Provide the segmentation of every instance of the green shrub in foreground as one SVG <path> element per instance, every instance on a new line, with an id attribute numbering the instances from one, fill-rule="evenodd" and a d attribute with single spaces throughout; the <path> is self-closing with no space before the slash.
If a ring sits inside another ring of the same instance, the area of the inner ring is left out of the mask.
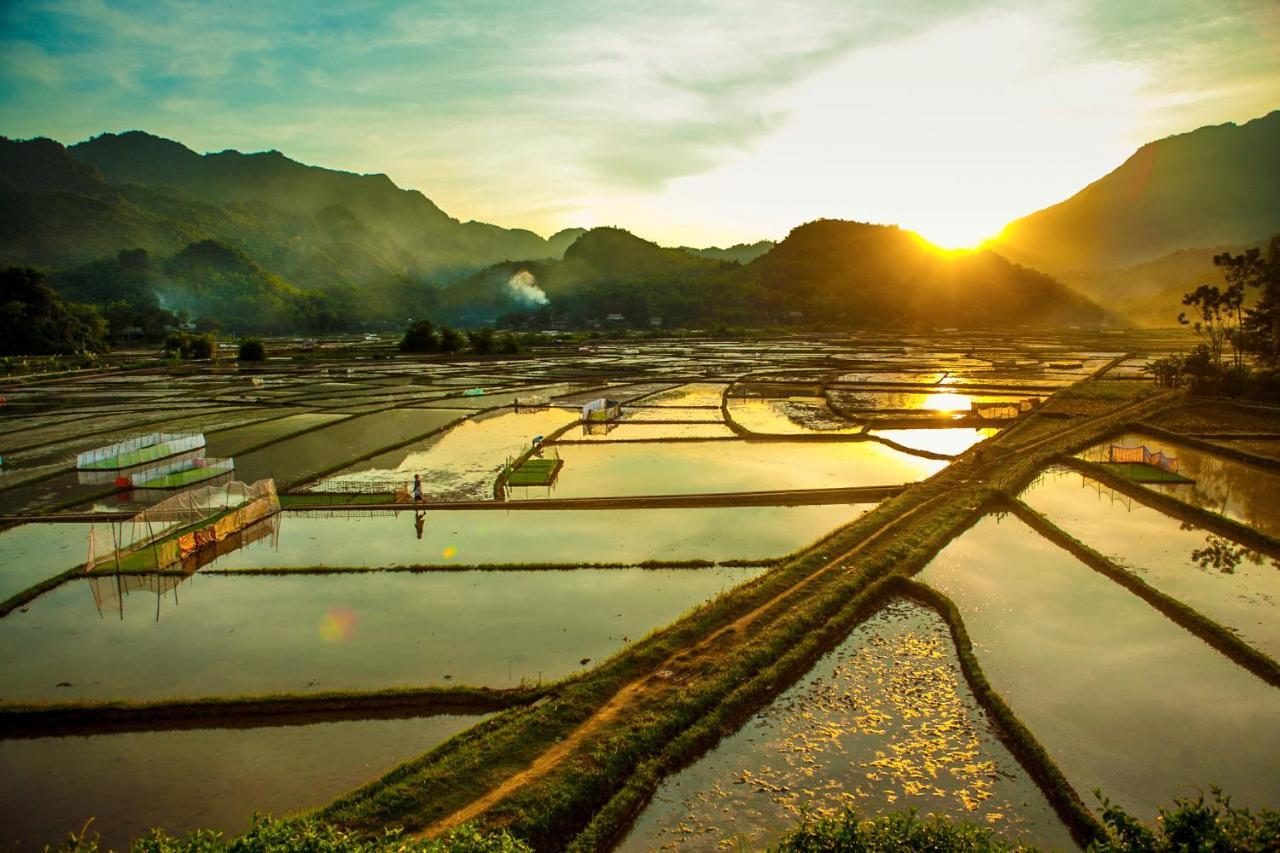
<path id="1" fill-rule="evenodd" d="M 306 853 L 461 853 L 531 853 L 531 848 L 505 831 L 486 832 L 465 824 L 437 841 L 404 837 L 400 830 L 387 830 L 383 835 L 370 838 L 349 832 L 313 818 L 279 820 L 255 816 L 253 827 L 244 836 L 225 838 L 221 832 L 197 829 L 184 837 L 175 837 L 157 829 L 147 836 L 134 842 L 131 848 L 132 853 L 284 853 L 289 850 Z M 69 853 L 97 853 L 102 850 L 95 833 L 87 830 L 81 835 L 72 835 L 59 850 Z"/>
<path id="2" fill-rule="evenodd" d="M 1146 825 L 1095 792 L 1103 805 L 1104 838 L 1096 839 L 1087 849 L 1093 853 L 1174 853 L 1180 851 L 1257 853 L 1280 850 L 1280 812 L 1266 810 L 1256 813 L 1232 806 L 1219 789 L 1213 788 L 1211 803 L 1204 798 L 1175 800 L 1173 810 L 1161 809 L 1154 827 Z M 808 820 L 782 840 L 775 850 L 779 853 L 891 853 L 895 851 L 933 851 L 937 853 L 985 853 L 989 851 L 1032 851 L 1036 848 L 1015 844 L 1000 838 L 988 827 L 936 817 L 921 820 L 913 812 L 885 814 L 870 819 L 851 811 L 838 818 Z"/>

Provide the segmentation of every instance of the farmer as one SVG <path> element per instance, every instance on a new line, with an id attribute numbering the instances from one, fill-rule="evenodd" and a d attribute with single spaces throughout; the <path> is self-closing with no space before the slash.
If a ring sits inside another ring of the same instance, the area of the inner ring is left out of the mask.
<path id="1" fill-rule="evenodd" d="M 415 474 L 414 477 L 412 492 L 414 501 L 418 502 L 423 500 L 423 495 L 422 484 L 420 474 Z"/>

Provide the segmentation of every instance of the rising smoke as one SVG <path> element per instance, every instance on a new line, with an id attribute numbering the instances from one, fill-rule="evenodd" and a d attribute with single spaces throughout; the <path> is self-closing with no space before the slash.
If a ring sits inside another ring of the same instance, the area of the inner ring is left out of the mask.
<path id="1" fill-rule="evenodd" d="M 549 304 L 549 300 L 545 293 L 537 284 L 535 276 L 526 270 L 521 270 L 512 275 L 505 284 L 508 295 L 523 307 L 529 308 L 540 307 Z"/>

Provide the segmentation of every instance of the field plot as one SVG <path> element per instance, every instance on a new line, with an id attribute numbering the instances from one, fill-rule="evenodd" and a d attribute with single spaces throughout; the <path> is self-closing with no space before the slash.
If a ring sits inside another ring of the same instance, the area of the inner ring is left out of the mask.
<path id="1" fill-rule="evenodd" d="M 33 522 L 0 531 L 0 602 L 38 583 L 84 562 L 88 552 L 89 524 L 53 524 Z"/>
<path id="2" fill-rule="evenodd" d="M 1274 659 L 1280 660 L 1280 562 L 1216 534 L 1195 527 L 1112 491 L 1105 485 L 1071 470 L 1050 469 L 1022 493 L 1021 500 L 1059 527 L 1159 589 L 1223 625 Z"/>
<path id="3" fill-rule="evenodd" d="M 785 434 L 853 434 L 861 431 L 864 426 L 841 417 L 832 412 L 822 397 L 796 397 L 781 399 L 774 399 L 747 397 L 729 397 L 727 409 L 729 417 L 739 426 L 753 433 L 770 435 Z"/>
<path id="4" fill-rule="evenodd" d="M 0 741 L 0 820 L 6 839 L 34 849 L 64 840 L 69 832 L 79 831 L 90 817 L 104 844 L 119 850 L 157 825 L 177 835 L 196 829 L 215 829 L 232 836 L 248 830 L 254 810 L 281 816 L 288 812 L 318 807 L 347 790 L 376 778 L 399 762 L 419 754 L 481 720 L 481 716 L 442 716 L 391 720 L 365 720 L 249 728 L 222 728 Z"/>
<path id="5" fill-rule="evenodd" d="M 0 621 L 0 701 L 11 703 L 83 699 L 144 699 L 454 684 L 500 687 L 558 679 L 608 655 L 718 593 L 760 574 L 759 567 L 675 570 L 613 569 L 357 574 L 312 576 L 198 575 L 163 596 L 138 592 L 125 596 L 122 616 L 97 611 L 91 579 L 67 583 Z"/>
<path id="6" fill-rule="evenodd" d="M 558 439 L 556 443 L 575 442 L 609 442 L 707 439 L 734 439 L 738 436 L 724 423 L 662 423 L 621 421 L 617 422 L 583 424 L 580 428 L 570 430 Z"/>
<path id="7" fill-rule="evenodd" d="M 895 485 L 922 479 L 945 467 L 943 462 L 909 455 L 870 441 L 830 443 L 721 441 L 681 443 L 566 445 L 559 449 L 565 464 L 553 490 L 554 497 L 577 497 L 714 493 L 884 485 Z"/>
<path id="8" fill-rule="evenodd" d="M 727 560 L 761 560 L 784 556 L 863 514 L 871 505 L 834 504 L 813 506 L 627 510 L 571 510 L 537 511 L 453 510 L 424 512 L 420 531 L 414 513 L 381 513 L 349 518 L 326 518 L 324 513 L 289 513 L 282 523 L 278 543 L 260 542 L 217 560 L 212 569 L 327 566 L 382 567 L 412 565 L 575 564 L 598 563 L 628 565 L 650 561 Z"/>
<path id="9" fill-rule="evenodd" d="M 637 405 L 648 406 L 712 406 L 718 408 L 721 404 L 724 393 L 728 386 L 727 383 L 708 383 L 696 382 L 683 385 L 643 397 L 634 401 Z"/>
<path id="10" fill-rule="evenodd" d="M 456 421 L 461 416 L 454 412 L 417 409 L 391 409 L 350 419 L 287 439 L 238 457 L 236 463 L 239 478 L 249 482 L 272 476 L 281 487 L 298 484 L 361 456 L 406 443 Z"/>
<path id="11" fill-rule="evenodd" d="M 869 813 L 912 808 L 922 815 L 941 814 L 999 827 L 1003 836 L 1061 849 L 1072 847 L 1071 837 L 1030 777 L 1006 749 L 967 686 L 955 656 L 948 627 L 937 613 L 899 598 L 859 626 L 805 676 L 694 765 L 665 780 L 618 850 L 628 853 L 658 849 L 717 851 L 734 844 L 762 850 L 808 813 L 817 817 L 839 817 L 847 808 Z"/>
<path id="12" fill-rule="evenodd" d="M 527 449 L 535 436 L 547 435 L 578 420 L 579 412 L 558 409 L 518 413 L 505 411 L 482 414 L 460 420 L 443 433 L 374 457 L 346 468 L 312 486 L 313 491 L 335 491 L 391 482 L 407 484 L 417 475 L 421 477 L 424 494 L 432 498 L 491 499 L 496 478 L 507 461 Z"/>
<path id="13" fill-rule="evenodd" d="M 1143 445 L 1154 452 L 1158 450 L 1178 459 L 1178 474 L 1193 481 L 1189 483 L 1141 483 L 1142 487 L 1241 522 L 1273 537 L 1280 537 L 1280 472 L 1241 462 L 1182 444 L 1140 433 L 1127 433 L 1078 454 L 1086 460 L 1104 462 L 1108 459 L 1110 446 L 1117 445 L 1129 447 Z"/>
<path id="14" fill-rule="evenodd" d="M 868 429 L 868 434 L 897 444 L 910 449 L 926 451 L 946 455 L 958 455 L 978 443 L 998 434 L 999 430 L 994 428 L 977 428 L 944 427 L 938 428 L 903 429 Z"/>
<path id="15" fill-rule="evenodd" d="M 1280 793 L 1274 767 L 1280 766 L 1280 740 L 1260 736 L 1280 714 L 1280 692 L 1193 636 L 1132 593 L 1087 566 L 1013 517 L 986 516 L 941 552 L 918 577 L 951 598 L 959 608 L 987 678 L 1039 740 L 1088 804 L 1096 805 L 1087 793 L 1100 786 L 1112 800 L 1146 821 L 1175 797 L 1196 796 L 1207 784 L 1221 785 L 1237 804 L 1256 808 L 1275 803 Z"/>

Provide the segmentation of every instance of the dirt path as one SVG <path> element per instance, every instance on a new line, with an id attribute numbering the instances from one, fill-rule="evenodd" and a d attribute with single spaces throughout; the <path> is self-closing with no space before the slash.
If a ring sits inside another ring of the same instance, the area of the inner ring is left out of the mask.
<path id="1" fill-rule="evenodd" d="M 670 685 L 679 670 L 687 671 L 695 667 L 699 659 L 728 635 L 735 634 L 745 640 L 746 631 L 755 621 L 811 584 L 880 540 L 904 523 L 939 505 L 945 505 L 953 494 L 945 490 L 940 494 L 925 500 L 885 521 L 866 535 L 855 545 L 740 617 L 710 633 L 694 644 L 672 655 L 645 674 L 622 687 L 596 712 L 565 738 L 549 748 L 524 769 L 508 777 L 479 798 L 428 826 L 417 837 L 436 837 L 459 825 L 473 820 L 523 787 L 554 771 L 595 733 L 640 701 L 651 688 Z M 1099 429 L 1099 421 L 1116 422 L 1173 396 L 1172 392 L 1142 400 L 1095 417 L 1087 417 L 1047 437 L 1009 449 L 1024 457 L 1030 451 L 1090 429 Z M 967 453 L 947 469 L 944 475 L 958 477 L 958 482 L 972 483 L 966 476 L 988 481 L 994 487 L 1005 472 L 999 459 L 978 463 L 971 453 Z"/>
<path id="2" fill-rule="evenodd" d="M 890 519 L 872 531 L 852 548 L 835 557 L 794 584 L 740 617 L 710 633 L 695 644 L 669 657 L 647 674 L 625 685 L 595 713 L 570 734 L 545 752 L 526 768 L 510 776 L 477 800 L 428 826 L 417 837 L 436 837 L 450 829 L 474 819 L 522 787 L 552 771 L 594 733 L 613 720 L 625 709 L 633 705 L 656 680 L 670 681 L 674 668 L 688 669 L 699 655 L 707 651 L 722 638 L 731 633 L 741 633 L 763 615 L 833 569 L 840 568 L 843 563 L 883 537 L 894 527 L 945 498 L 945 494 L 927 500 Z"/>

